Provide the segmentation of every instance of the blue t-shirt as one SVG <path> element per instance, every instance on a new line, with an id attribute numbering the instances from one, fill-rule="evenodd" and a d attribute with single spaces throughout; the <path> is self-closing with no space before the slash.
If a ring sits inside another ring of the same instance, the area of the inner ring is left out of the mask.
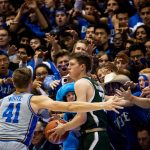
<path id="1" fill-rule="evenodd" d="M 0 85 L 0 99 L 5 97 L 9 95 L 9 93 L 10 95 L 14 87 L 12 83 L 10 84 L 11 83 L 7 84 L 4 84 Z M 7 78 L 12 77 L 12 73 L 14 73 L 10 70 L 8 70 L 8 74 L 9 75 L 5 76 L 0 75 L 0 78 L 3 79 Z"/>
<path id="2" fill-rule="evenodd" d="M 109 133 L 111 141 L 116 150 L 131 150 L 138 149 L 138 141 L 136 135 L 136 129 L 137 125 L 140 125 L 140 123 L 146 124 L 150 123 L 150 118 L 148 110 L 141 108 L 137 106 L 132 106 L 134 107 L 127 107 L 122 110 L 119 110 L 119 112 L 121 113 L 117 114 L 114 112 L 107 112 L 108 120 L 110 126 L 109 127 L 108 133 Z"/>

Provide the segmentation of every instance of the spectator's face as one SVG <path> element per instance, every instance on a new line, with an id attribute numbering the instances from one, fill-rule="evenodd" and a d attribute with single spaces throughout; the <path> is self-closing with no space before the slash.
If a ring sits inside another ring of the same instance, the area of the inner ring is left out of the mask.
<path id="1" fill-rule="evenodd" d="M 10 38 L 8 33 L 7 30 L 3 29 L 1 30 L 0 31 L 0 46 L 7 46 L 9 44 Z"/>
<path id="2" fill-rule="evenodd" d="M 9 5 L 10 5 L 8 0 L 0 0 L 0 12 L 2 13 L 6 13 L 9 9 Z"/>
<path id="3" fill-rule="evenodd" d="M 58 57 L 56 64 L 56 66 L 60 72 L 61 75 L 64 76 L 68 74 L 68 70 L 69 60 L 69 56 L 67 55 L 65 55 L 61 57 Z"/>
<path id="4" fill-rule="evenodd" d="M 115 49 L 116 48 L 120 48 L 121 47 L 123 43 L 121 34 L 116 34 L 114 37 L 113 41 Z"/>
<path id="5" fill-rule="evenodd" d="M 93 40 L 94 36 L 94 27 L 89 27 L 88 29 L 87 27 L 86 33 L 86 37 L 85 38 L 90 41 L 91 40 Z"/>
<path id="6" fill-rule="evenodd" d="M 29 45 L 30 44 L 29 39 L 28 37 L 22 37 L 20 41 L 20 44 Z"/>
<path id="7" fill-rule="evenodd" d="M 144 59 L 144 55 L 141 50 L 134 50 L 136 51 L 131 51 L 130 53 L 130 57 L 133 62 L 137 65 L 141 64 L 141 61 L 140 61 L 143 57 Z"/>
<path id="8" fill-rule="evenodd" d="M 116 58 L 115 63 L 115 64 L 119 71 L 119 69 L 127 69 L 128 65 L 128 63 L 122 58 Z"/>
<path id="9" fill-rule="evenodd" d="M 35 49 L 41 45 L 41 43 L 39 39 L 31 39 L 30 44 L 30 45 L 35 52 Z"/>
<path id="10" fill-rule="evenodd" d="M 113 12 L 119 8 L 118 4 L 116 0 L 109 0 L 107 3 L 107 11 L 109 12 Z"/>
<path id="11" fill-rule="evenodd" d="M 68 36 L 64 38 L 63 37 L 63 41 L 65 46 L 67 50 L 71 51 L 73 47 L 74 43 L 74 39 L 70 36 Z"/>
<path id="12" fill-rule="evenodd" d="M 73 92 L 69 92 L 66 94 L 66 98 L 67 102 L 70 102 L 75 101 L 75 93 Z"/>
<path id="13" fill-rule="evenodd" d="M 144 89 L 146 86 L 146 82 L 147 82 L 149 81 L 145 81 L 144 77 L 142 76 L 141 75 L 138 79 L 139 84 L 141 89 Z"/>
<path id="14" fill-rule="evenodd" d="M 75 47 L 74 52 L 77 53 L 82 52 L 86 52 L 87 47 L 85 43 L 82 43 L 78 42 Z"/>
<path id="15" fill-rule="evenodd" d="M 139 143 L 142 149 L 143 150 L 149 150 L 150 148 L 150 136 L 147 130 L 142 130 L 144 131 L 138 131 L 137 135 Z"/>
<path id="16" fill-rule="evenodd" d="M 141 9 L 140 13 L 140 17 L 141 17 L 144 23 L 144 24 L 149 26 L 150 20 L 150 7 L 146 7 L 142 9 Z"/>
<path id="17" fill-rule="evenodd" d="M 105 64 L 109 61 L 108 55 L 105 54 L 103 55 L 99 58 L 99 66 L 103 66 Z"/>
<path id="18" fill-rule="evenodd" d="M 32 144 L 35 145 L 40 145 L 44 138 L 44 134 L 42 130 L 41 132 L 41 127 L 38 123 L 36 126 L 36 127 L 32 141 Z"/>
<path id="19" fill-rule="evenodd" d="M 7 73 L 9 64 L 9 60 L 7 56 L 3 55 L 0 55 L 0 74 L 2 74 L 2 75 Z"/>
<path id="20" fill-rule="evenodd" d="M 36 12 L 30 12 L 29 17 L 31 23 L 34 23 L 38 21 L 37 16 L 35 13 Z"/>
<path id="21" fill-rule="evenodd" d="M 104 78 L 107 74 L 111 73 L 111 71 L 105 68 L 102 68 L 98 70 L 97 73 L 98 78 L 101 83 L 104 83 Z"/>
<path id="22" fill-rule="evenodd" d="M 85 14 L 88 15 L 93 15 L 94 11 L 95 8 L 93 6 L 87 5 L 85 7 Z"/>
<path id="23" fill-rule="evenodd" d="M 65 13 L 63 12 L 57 12 L 56 15 L 55 20 L 56 18 L 56 24 L 61 27 L 62 26 L 64 26 L 67 22 L 67 17 Z"/>
<path id="24" fill-rule="evenodd" d="M 119 26 L 120 28 L 124 27 L 128 27 L 128 20 L 129 18 L 127 13 L 119 13 L 117 16 L 117 18 L 119 22 Z"/>
<path id="25" fill-rule="evenodd" d="M 15 18 L 15 16 L 13 15 L 9 15 L 11 16 L 6 17 L 6 24 L 9 25 L 12 23 L 13 23 L 13 22 Z"/>
<path id="26" fill-rule="evenodd" d="M 27 49 L 21 48 L 19 48 L 17 52 L 17 56 L 18 60 L 19 61 L 26 57 L 28 57 L 26 50 Z M 18 63 L 19 63 L 19 62 L 18 61 Z"/>
<path id="27" fill-rule="evenodd" d="M 148 41 L 145 43 L 146 49 L 149 53 L 150 51 L 150 41 Z"/>
<path id="28" fill-rule="evenodd" d="M 130 43 L 126 43 L 125 48 L 125 50 L 129 51 L 130 48 L 132 44 Z"/>
<path id="29" fill-rule="evenodd" d="M 36 70 L 36 74 L 35 72 L 36 76 L 36 80 L 43 82 L 45 78 L 48 74 L 48 72 L 46 68 L 44 67 L 38 67 Z"/>
<path id="30" fill-rule="evenodd" d="M 142 43 L 146 42 L 147 38 L 147 34 L 144 28 L 142 27 L 140 28 L 138 28 L 136 32 L 136 39 L 141 41 Z"/>
<path id="31" fill-rule="evenodd" d="M 103 45 L 107 43 L 108 43 L 108 36 L 107 32 L 103 29 L 96 29 L 95 32 L 95 38 L 97 42 L 99 45 Z"/>

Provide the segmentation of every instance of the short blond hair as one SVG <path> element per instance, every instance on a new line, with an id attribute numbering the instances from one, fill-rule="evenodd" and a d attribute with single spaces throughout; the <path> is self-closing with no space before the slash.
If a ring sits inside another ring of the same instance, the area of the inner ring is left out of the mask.
<path id="1" fill-rule="evenodd" d="M 139 72 L 145 74 L 146 73 L 150 73 L 150 68 L 147 68 L 143 69 Z"/>
<path id="2" fill-rule="evenodd" d="M 32 73 L 30 69 L 28 68 L 18 68 L 20 69 L 16 69 L 13 74 L 13 82 L 15 87 L 22 89 L 23 88 L 27 88 L 32 78 Z"/>

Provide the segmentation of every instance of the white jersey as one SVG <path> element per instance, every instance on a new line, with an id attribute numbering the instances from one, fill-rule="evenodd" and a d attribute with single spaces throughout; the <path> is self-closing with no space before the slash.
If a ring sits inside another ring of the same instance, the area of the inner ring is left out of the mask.
<path id="1" fill-rule="evenodd" d="M 31 141 L 34 130 L 36 126 L 37 120 L 38 122 L 38 117 L 33 111 L 30 105 L 30 100 L 32 96 L 32 94 L 26 93 L 22 93 L 18 94 L 14 93 L 2 99 L 2 101 L 0 109 L 0 140 L 17 140 L 23 143 L 28 146 L 29 146 Z"/>

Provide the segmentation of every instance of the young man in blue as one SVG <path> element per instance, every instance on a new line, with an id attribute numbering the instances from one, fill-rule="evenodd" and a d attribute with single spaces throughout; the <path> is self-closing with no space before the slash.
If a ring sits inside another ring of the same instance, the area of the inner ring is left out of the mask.
<path id="1" fill-rule="evenodd" d="M 32 78 L 31 70 L 27 68 L 19 68 L 14 71 L 12 79 L 13 79 L 13 83 L 15 87 L 16 91 L 12 94 L 2 99 L 0 113 L 0 150 L 9 150 L 13 148 L 13 149 L 18 150 L 27 150 L 31 142 L 35 127 L 38 120 L 38 113 L 41 108 L 46 109 L 53 111 L 59 111 L 66 112 L 64 111 L 73 112 L 82 112 L 98 110 L 103 109 L 108 110 L 112 110 L 117 111 L 116 108 L 123 108 L 119 106 L 117 101 L 114 101 L 114 99 L 110 99 L 110 101 L 90 104 L 92 103 L 76 102 L 58 102 L 54 101 L 48 97 L 46 96 L 33 96 L 33 95 L 29 93 L 31 86 L 32 82 L 31 78 Z"/>
<path id="2" fill-rule="evenodd" d="M 12 93 L 12 91 L 14 88 L 13 84 L 12 83 L 12 71 L 8 69 L 9 65 L 9 56 L 7 55 L 8 54 L 2 51 L 0 51 L 0 99 Z"/>

